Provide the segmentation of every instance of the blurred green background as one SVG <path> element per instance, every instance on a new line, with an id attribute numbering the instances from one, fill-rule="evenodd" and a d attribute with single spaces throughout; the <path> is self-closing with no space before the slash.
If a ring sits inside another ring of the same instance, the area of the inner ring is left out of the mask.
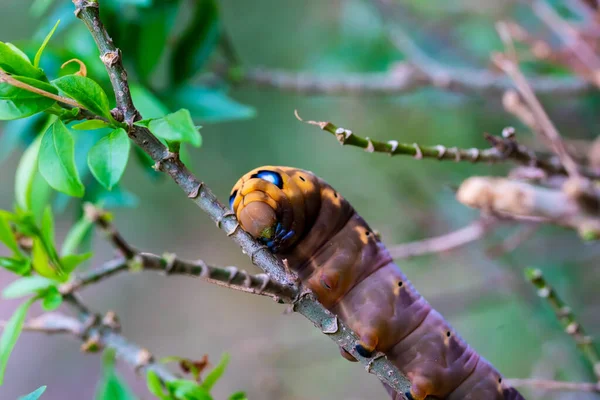
<path id="1" fill-rule="evenodd" d="M 304 119 L 329 120 L 370 138 L 434 145 L 486 147 L 483 132 L 497 133 L 512 124 L 525 141 L 534 138 L 502 109 L 500 98 L 445 93 L 431 89 L 395 97 L 357 96 L 308 96 L 251 88 L 237 88 L 228 92 L 232 99 L 257 111 L 254 117 L 216 123 L 200 118 L 203 147 L 190 149 L 190 168 L 225 202 L 235 181 L 247 171 L 261 165 L 286 165 L 312 170 L 339 190 L 389 245 L 440 234 L 465 226 L 479 215 L 456 202 L 451 188 L 470 175 L 504 175 L 508 167 L 373 155 L 352 147 L 342 148 L 333 137 L 295 119 L 295 108 Z M 231 353 L 230 367 L 215 389 L 216 398 L 223 398 L 236 390 L 246 390 L 250 399 L 271 400 L 388 398 L 377 378 L 339 356 L 337 346 L 299 315 L 284 315 L 285 307 L 264 298 L 226 290 L 191 278 L 162 276 L 151 272 L 121 275 L 82 291 L 83 300 L 96 311 L 115 310 L 122 322 L 124 335 L 160 357 L 170 355 L 198 358 L 207 353 L 214 364 L 223 352 Z M 471 345 L 508 377 L 590 381 L 594 377 L 568 336 L 563 333 L 549 308 L 522 277 L 525 266 L 540 267 L 591 334 L 600 332 L 598 245 L 583 245 L 574 232 L 546 226 L 514 252 L 492 260 L 485 250 L 514 232 L 514 226 L 498 230 L 481 241 L 448 254 L 416 258 L 399 264 L 422 294 L 440 311 Z M 220 2 L 222 21 L 244 64 L 320 73 L 383 71 L 404 57 L 389 43 L 378 16 L 367 0 L 242 1 L 224 0 Z M 137 206 L 112 209 L 118 229 L 139 249 L 157 253 L 168 251 L 188 259 L 201 259 L 216 265 L 235 265 L 258 273 L 246 257 L 169 179 L 153 179 L 139 163 L 131 162 L 120 185 L 137 197 Z M 14 399 L 42 385 L 49 385 L 43 400 L 92 399 L 101 371 L 100 356 L 80 353 L 78 340 L 70 337 L 24 333 L 11 356 L 0 399 Z M 450 5 L 443 1 L 409 2 L 417 18 L 414 33 L 431 54 L 442 61 L 487 64 L 487 54 L 499 46 L 493 23 L 503 15 L 524 14 L 511 2 L 460 0 Z M 598 125 L 594 98 L 558 99 L 548 96 L 543 100 L 558 128 L 569 138 L 593 139 Z M 18 43 L 30 39 L 41 26 L 53 26 L 56 16 L 33 17 L 30 0 L 0 0 L 0 40 Z M 0 208 L 12 208 L 14 173 L 25 143 L 0 164 Z M 78 206 L 72 201 L 57 217 L 58 240 L 62 239 L 76 216 Z M 592 399 L 600 396 L 590 394 L 546 393 L 523 389 L 527 399 Z M 143 380 L 125 366 L 118 367 L 142 399 L 151 399 Z M 95 237 L 93 267 L 114 256 L 114 250 L 99 237 Z M 71 1 L 59 0 L 50 11 L 60 13 L 61 26 L 74 19 Z M 86 34 L 85 29 L 54 37 L 50 44 L 59 47 Z M 20 301 L 1 301 L 0 320 L 7 320 Z M 5 287 L 15 276 L 0 271 L 0 286 Z M 90 69 L 90 77 L 101 79 L 102 69 Z M 0 135 L 10 134 L 1 124 Z M 160 74 L 153 83 L 161 87 Z M 35 307 L 31 317 L 42 311 Z"/>

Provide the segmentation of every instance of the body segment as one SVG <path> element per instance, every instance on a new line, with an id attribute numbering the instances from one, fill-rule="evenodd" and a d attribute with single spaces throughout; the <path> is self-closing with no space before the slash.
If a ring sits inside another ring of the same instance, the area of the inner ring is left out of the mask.
<path id="1" fill-rule="evenodd" d="M 266 166 L 250 171 L 237 182 L 232 191 L 230 203 L 243 228 L 260 240 L 281 259 L 286 259 L 290 268 L 297 273 L 302 283 L 313 291 L 322 304 L 337 315 L 361 338 L 356 347 L 360 354 L 367 356 L 381 350 L 410 380 L 412 385 L 407 397 L 417 400 L 422 400 L 429 396 L 451 400 L 518 400 L 523 398 L 516 390 L 505 385 L 499 372 L 473 350 L 427 302 L 393 261 L 384 245 L 345 199 L 329 185 L 308 171 L 286 167 Z M 342 351 L 343 356 L 351 360 L 352 356 Z"/>

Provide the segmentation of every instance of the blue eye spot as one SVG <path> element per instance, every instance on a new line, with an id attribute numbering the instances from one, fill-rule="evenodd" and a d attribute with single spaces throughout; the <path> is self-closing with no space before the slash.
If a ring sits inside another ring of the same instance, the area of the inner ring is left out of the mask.
<path id="1" fill-rule="evenodd" d="M 229 199 L 229 205 L 232 210 L 233 210 L 233 206 L 235 198 L 237 194 L 237 190 L 236 189 L 231 195 Z"/>
<path id="2" fill-rule="evenodd" d="M 282 189 L 283 185 L 283 181 L 281 175 L 278 173 L 273 171 L 263 170 L 259 170 L 253 177 L 259 178 L 269 182 L 273 184 L 279 188 L 280 189 Z"/>

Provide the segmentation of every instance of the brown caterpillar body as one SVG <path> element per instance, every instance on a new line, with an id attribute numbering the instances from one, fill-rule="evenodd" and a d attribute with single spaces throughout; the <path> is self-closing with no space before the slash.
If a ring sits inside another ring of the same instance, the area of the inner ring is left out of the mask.
<path id="1" fill-rule="evenodd" d="M 266 245 L 281 259 L 287 259 L 289 267 L 297 273 L 302 283 L 311 289 L 324 306 L 339 316 L 361 338 L 356 348 L 360 354 L 367 356 L 376 351 L 382 351 L 411 381 L 410 393 L 405 394 L 409 399 L 422 400 L 428 397 L 452 400 L 525 400 L 519 392 L 503 383 L 500 373 L 487 361 L 476 353 L 425 300 L 393 261 L 385 247 L 351 205 L 328 184 L 308 171 L 286 167 L 265 166 L 250 171 L 238 181 L 232 190 L 230 205 L 243 228 Z M 355 361 L 351 355 L 342 351 L 344 358 Z M 386 386 L 392 398 L 396 397 L 395 392 Z"/>

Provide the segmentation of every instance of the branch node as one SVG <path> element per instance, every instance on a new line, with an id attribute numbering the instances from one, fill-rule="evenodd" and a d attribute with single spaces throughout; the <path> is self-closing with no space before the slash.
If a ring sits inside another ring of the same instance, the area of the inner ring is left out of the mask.
<path id="1" fill-rule="evenodd" d="M 472 162 L 474 163 L 478 161 L 479 159 L 481 154 L 479 149 L 475 148 L 471 148 L 470 150 L 469 148 L 469 154 Z"/>
<path id="2" fill-rule="evenodd" d="M 172 272 L 176 262 L 176 254 L 172 253 L 165 253 L 161 256 L 166 263 L 164 270 L 165 275 L 170 275 Z"/>
<path id="3" fill-rule="evenodd" d="M 271 279 L 268 274 L 262 273 L 255 275 L 255 277 L 262 281 L 261 284 L 261 286 L 259 288 L 258 294 L 262 294 L 266 289 L 271 280 Z"/>
<path id="4" fill-rule="evenodd" d="M 119 122 L 123 122 L 124 120 L 124 114 L 122 110 L 116 107 L 112 109 L 111 109 L 110 113 L 115 120 Z"/>
<path id="5" fill-rule="evenodd" d="M 136 355 L 136 365 L 134 369 L 136 373 L 141 369 L 149 365 L 149 364 L 154 362 L 154 357 L 151 353 L 151 352 L 144 348 L 141 348 L 137 354 Z"/>
<path id="6" fill-rule="evenodd" d="M 394 153 L 398 147 L 399 146 L 399 142 L 395 140 L 391 140 L 386 143 L 391 146 L 390 153 L 389 151 L 390 156 L 394 155 Z"/>
<path id="7" fill-rule="evenodd" d="M 228 217 L 235 217 L 235 213 L 232 211 L 227 211 L 217 218 L 217 220 L 215 223 L 217 224 L 217 228 L 221 229 L 221 224 L 222 224 L 224 219 Z M 227 232 L 227 236 L 229 236 L 233 235 L 233 233 Z M 233 231 L 235 231 L 236 228 L 235 227 Z"/>
<path id="8" fill-rule="evenodd" d="M 229 276 L 227 280 L 227 283 L 230 284 L 237 275 L 239 273 L 239 269 L 237 267 L 233 266 L 228 266 L 224 268 L 224 269 L 229 272 Z"/>
<path id="9" fill-rule="evenodd" d="M 442 160 L 447 151 L 447 149 L 445 146 L 441 145 L 436 145 L 435 148 L 438 152 L 437 158 L 438 160 Z"/>
<path id="10" fill-rule="evenodd" d="M 206 278 L 210 276 L 210 269 L 206 263 L 201 259 L 200 259 L 195 262 L 195 263 L 199 268 L 200 266 L 201 271 L 199 276 L 202 278 Z"/>
<path id="11" fill-rule="evenodd" d="M 105 52 L 102 56 L 101 54 L 100 58 L 104 65 L 108 68 L 114 67 L 119 61 L 120 63 L 121 53 L 119 49 L 114 49 L 116 50 Z"/>
<path id="12" fill-rule="evenodd" d="M 198 196 L 204 184 L 203 182 L 200 182 L 194 189 L 193 191 L 189 193 L 187 197 L 191 199 L 196 199 Z"/>
<path id="13" fill-rule="evenodd" d="M 516 134 L 515 129 L 514 127 L 505 127 L 502 131 L 502 137 L 506 139 L 514 139 Z"/>
<path id="14" fill-rule="evenodd" d="M 153 165 L 153 169 L 157 171 L 162 171 L 163 164 L 168 161 L 175 161 L 179 160 L 179 153 L 172 152 L 167 150 L 165 156 L 163 157 Z"/>
<path id="15" fill-rule="evenodd" d="M 369 137 L 366 137 L 367 142 L 368 144 L 366 148 L 365 149 L 366 152 L 373 153 L 375 149 L 373 143 Z"/>
<path id="16" fill-rule="evenodd" d="M 259 247 L 250 254 L 251 261 L 254 265 L 256 263 L 254 258 L 259 252 L 263 250 L 268 252 L 268 248 L 266 246 L 262 245 L 259 246 Z"/>
<path id="17" fill-rule="evenodd" d="M 107 327 L 116 332 L 120 332 L 121 330 L 121 325 L 120 321 L 118 317 L 114 311 L 108 311 L 105 315 L 102 320 L 102 324 Z"/>
<path id="18" fill-rule="evenodd" d="M 415 148 L 416 154 L 415 152 L 414 158 L 419 160 L 423 159 L 423 155 L 422 151 L 420 147 L 417 143 L 413 143 L 413 147 Z"/>

